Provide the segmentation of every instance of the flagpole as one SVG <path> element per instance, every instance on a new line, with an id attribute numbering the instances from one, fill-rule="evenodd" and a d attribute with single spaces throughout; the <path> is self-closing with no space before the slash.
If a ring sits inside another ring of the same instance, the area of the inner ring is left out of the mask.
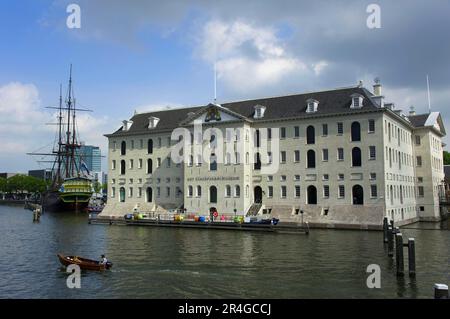
<path id="1" fill-rule="evenodd" d="M 217 98 L 217 75 L 216 62 L 214 62 L 214 104 L 216 104 Z"/>
<path id="2" fill-rule="evenodd" d="M 427 88 L 428 104 L 428 108 L 430 114 L 431 112 L 431 103 L 430 90 L 429 81 L 429 77 L 430 76 L 426 75 L 427 84 Z"/>

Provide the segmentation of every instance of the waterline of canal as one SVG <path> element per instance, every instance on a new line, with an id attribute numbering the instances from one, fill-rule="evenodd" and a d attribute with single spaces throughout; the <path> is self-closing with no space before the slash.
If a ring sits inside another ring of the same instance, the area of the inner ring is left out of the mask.
<path id="1" fill-rule="evenodd" d="M 403 229 L 404 238 L 412 237 L 416 239 L 417 276 L 414 281 L 407 277 L 399 281 L 395 275 L 395 263 L 386 254 L 381 232 L 332 230 L 312 230 L 309 236 L 299 235 L 213 230 L 93 225 L 88 225 L 86 214 L 62 213 L 58 214 L 44 213 L 40 223 L 32 223 L 32 213 L 20 207 L 0 206 L 0 298 L 400 298 L 433 298 L 433 283 L 450 283 L 450 230 Z M 96 258 L 105 253 L 114 264 L 113 270 L 104 272 L 82 272 L 81 289 L 69 289 L 66 285 L 67 274 L 61 268 L 56 256 L 58 252 Z M 366 269 L 369 264 L 378 264 L 381 268 L 381 289 L 369 289 L 366 284 L 367 274 Z"/>

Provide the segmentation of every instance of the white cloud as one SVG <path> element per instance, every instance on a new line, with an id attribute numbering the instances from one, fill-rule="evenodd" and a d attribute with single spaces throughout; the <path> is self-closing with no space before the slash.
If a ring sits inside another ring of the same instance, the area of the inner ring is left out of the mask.
<path id="1" fill-rule="evenodd" d="M 319 62 L 312 65 L 314 72 L 316 76 L 319 76 L 326 67 L 328 66 L 328 62 L 326 61 L 319 61 Z"/>
<path id="2" fill-rule="evenodd" d="M 39 152 L 47 152 L 51 150 L 55 136 L 55 126 L 50 126 L 44 125 L 48 122 L 55 122 L 56 114 L 52 114 L 45 111 L 41 104 L 38 88 L 33 84 L 24 84 L 16 82 L 12 82 L 0 87 L 0 145 L 2 145 L 2 151 L 0 155 L 0 167 L 2 171 L 5 170 L 11 171 L 18 170 L 25 171 L 34 167 L 37 165 L 31 157 L 26 155 L 27 152 L 31 152 L 39 150 Z M 103 135 L 104 132 L 110 132 L 110 127 L 108 117 L 96 117 L 87 113 L 79 113 L 77 122 L 80 139 L 88 144 L 99 145 L 105 155 L 106 148 L 106 139 Z M 40 157 L 39 160 L 48 159 Z"/>
<path id="3" fill-rule="evenodd" d="M 212 65 L 216 63 L 218 79 L 226 86 L 236 91 L 244 91 L 253 90 L 270 85 L 274 85 L 294 75 L 310 76 L 314 71 L 310 68 L 300 59 L 289 54 L 276 34 L 276 29 L 269 27 L 259 27 L 243 21 L 226 22 L 213 20 L 205 24 L 198 38 L 197 54 L 204 60 Z M 318 67 L 322 70 L 327 65 L 322 62 Z"/>
<path id="4" fill-rule="evenodd" d="M 40 103 L 38 89 L 32 84 L 23 84 L 16 82 L 12 82 L 1 87 L 0 88 L 0 132 L 3 136 L 18 133 L 31 133 L 33 124 L 40 121 L 44 121 L 45 115 L 38 111 Z"/>
<path id="5" fill-rule="evenodd" d="M 159 103 L 154 103 L 143 105 L 138 106 L 134 108 L 135 112 L 142 113 L 160 111 L 172 109 L 176 109 L 186 107 L 186 106 L 179 103 L 173 102 L 157 102 Z"/>
<path id="6" fill-rule="evenodd" d="M 219 61 L 217 64 L 218 79 L 224 81 L 226 85 L 236 91 L 254 90 L 269 85 L 274 85 L 293 72 L 305 70 L 305 66 L 297 61 L 296 59 L 284 58 L 269 58 L 256 61 L 251 59 L 242 57 L 243 58 L 232 58 Z"/>

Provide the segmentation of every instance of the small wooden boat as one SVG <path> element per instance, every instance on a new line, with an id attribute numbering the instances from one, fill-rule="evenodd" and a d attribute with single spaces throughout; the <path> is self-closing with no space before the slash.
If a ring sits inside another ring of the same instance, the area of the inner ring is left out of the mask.
<path id="1" fill-rule="evenodd" d="M 112 267 L 112 263 L 110 262 L 105 263 L 107 264 L 103 264 L 98 261 L 88 259 L 76 256 L 65 256 L 61 254 L 57 255 L 61 264 L 66 267 L 72 264 L 78 265 L 81 269 L 88 270 L 95 270 L 99 271 L 102 270 L 109 269 Z"/>

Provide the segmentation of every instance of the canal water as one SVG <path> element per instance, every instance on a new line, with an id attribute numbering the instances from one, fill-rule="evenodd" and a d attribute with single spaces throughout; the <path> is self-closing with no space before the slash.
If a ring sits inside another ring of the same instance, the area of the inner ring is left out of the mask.
<path id="1" fill-rule="evenodd" d="M 425 225 L 424 229 L 410 228 L 402 230 L 405 238 L 412 237 L 416 238 L 417 276 L 413 281 L 407 276 L 400 281 L 395 275 L 395 263 L 387 255 L 381 232 L 330 230 L 312 230 L 309 236 L 301 235 L 213 230 L 93 225 L 87 224 L 87 214 L 62 213 L 58 214 L 44 213 L 39 223 L 32 223 L 32 213 L 20 207 L 0 206 L 0 298 L 400 298 L 433 298 L 433 283 L 450 283 L 450 233 L 447 223 L 436 228 L 436 224 Z M 66 285 L 67 274 L 60 266 L 56 256 L 58 252 L 77 255 L 95 259 L 104 253 L 115 264 L 111 271 L 82 273 L 80 289 L 69 289 Z M 381 268 L 381 289 L 368 289 L 366 283 L 367 275 L 366 268 L 369 264 L 378 264 Z"/>

